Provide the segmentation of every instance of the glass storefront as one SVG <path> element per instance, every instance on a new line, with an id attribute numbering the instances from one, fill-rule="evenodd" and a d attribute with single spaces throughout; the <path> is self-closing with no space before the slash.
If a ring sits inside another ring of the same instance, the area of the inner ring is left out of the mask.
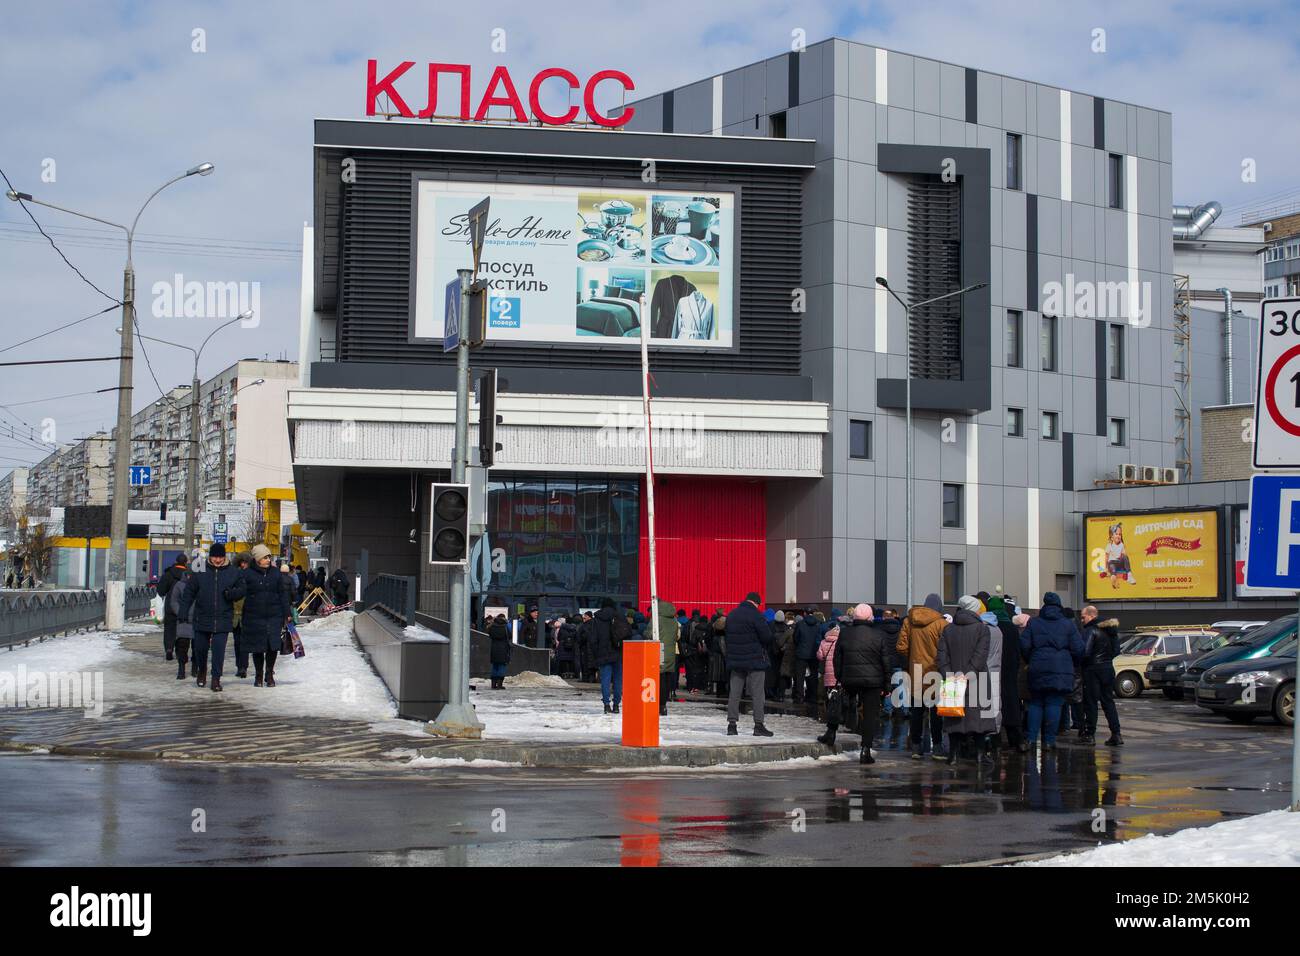
<path id="1" fill-rule="evenodd" d="M 570 477 L 547 476 L 490 481 L 488 491 L 488 536 L 492 557 L 491 581 L 478 595 L 477 607 L 528 605 L 537 604 L 543 618 L 555 613 L 597 606 L 606 595 L 623 604 L 633 604 L 637 598 L 639 525 L 639 482 L 636 478 Z"/>

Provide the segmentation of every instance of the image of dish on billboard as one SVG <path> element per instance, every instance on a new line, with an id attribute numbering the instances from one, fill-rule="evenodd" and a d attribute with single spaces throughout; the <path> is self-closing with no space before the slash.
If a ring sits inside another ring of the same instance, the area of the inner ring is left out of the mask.
<path id="1" fill-rule="evenodd" d="M 418 182 L 414 230 L 416 285 L 410 332 L 414 341 L 441 339 L 443 323 L 442 287 L 461 269 L 472 266 L 467 211 L 487 194 L 491 199 L 479 275 L 489 285 L 488 342 L 565 344 L 621 341 L 636 346 L 647 321 L 652 345 L 728 348 L 734 344 L 734 302 L 735 194 L 721 191 L 668 193 L 648 190 L 422 180 Z"/>
<path id="2" fill-rule="evenodd" d="M 1220 591 L 1218 511 L 1211 510 L 1182 512 L 1135 512 L 1105 515 L 1090 515 L 1085 518 L 1085 539 L 1088 558 L 1085 597 L 1091 601 L 1132 601 L 1218 598 Z"/>

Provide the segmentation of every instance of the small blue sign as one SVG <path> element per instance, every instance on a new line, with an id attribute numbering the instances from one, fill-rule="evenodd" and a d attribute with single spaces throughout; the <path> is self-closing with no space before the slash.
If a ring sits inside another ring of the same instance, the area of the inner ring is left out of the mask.
<path id="1" fill-rule="evenodd" d="M 151 466 L 129 466 L 129 484 L 132 486 L 146 486 L 151 484 Z"/>
<path id="2" fill-rule="evenodd" d="M 461 283 L 459 278 L 448 283 L 445 288 L 444 337 L 444 352 L 452 352 L 458 348 L 460 340 L 461 316 Z"/>
<path id="3" fill-rule="evenodd" d="M 1250 523 L 1246 557 L 1245 582 L 1246 586 L 1300 590 L 1300 475 L 1269 475 L 1257 474 L 1251 477 L 1250 500 Z"/>
<path id="4" fill-rule="evenodd" d="M 489 328 L 510 328 L 517 329 L 521 327 L 521 299 L 517 297 L 492 297 L 490 304 Z"/>

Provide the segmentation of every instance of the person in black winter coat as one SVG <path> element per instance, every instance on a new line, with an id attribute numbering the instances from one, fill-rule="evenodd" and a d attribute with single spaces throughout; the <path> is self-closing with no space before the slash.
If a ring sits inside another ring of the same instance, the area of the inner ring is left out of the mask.
<path id="1" fill-rule="evenodd" d="M 757 592 L 750 592 L 743 601 L 727 616 L 725 625 L 726 663 L 731 672 L 728 703 L 728 735 L 736 735 L 740 703 L 744 691 L 748 690 L 752 702 L 755 736 L 774 736 L 763 724 L 765 675 L 770 665 L 769 655 L 774 642 L 770 626 L 759 606 L 761 599 Z"/>
<path id="2" fill-rule="evenodd" d="M 241 641 L 243 652 L 252 656 L 255 673 L 254 687 L 275 687 L 274 666 L 280 647 L 282 631 L 286 623 L 292 619 L 292 595 L 289 582 L 283 574 L 274 568 L 270 551 L 265 545 L 259 544 L 252 549 L 252 566 L 243 570 L 241 576 L 244 588 L 243 607 L 241 618 Z"/>
<path id="3" fill-rule="evenodd" d="M 578 677 L 585 682 L 594 682 L 597 678 L 596 666 L 594 662 L 594 651 L 592 645 L 592 626 L 593 614 L 589 611 L 584 611 L 578 629 L 577 642 L 580 668 Z"/>
<path id="4" fill-rule="evenodd" d="M 872 607 L 861 602 L 852 610 L 852 624 L 841 627 L 832 660 L 836 681 L 853 700 L 848 706 L 861 706 L 862 712 L 859 728 L 862 737 L 860 764 L 871 764 L 875 762 L 871 752 L 871 745 L 877 733 L 882 695 L 888 691 L 893 670 L 893 647 L 902 624 L 897 619 L 872 621 Z M 835 739 L 832 731 L 828 736 Z"/>
<path id="5" fill-rule="evenodd" d="M 813 615 L 812 611 L 808 610 L 795 627 L 794 653 L 796 658 L 792 683 L 792 701 L 797 704 L 802 703 L 806 696 L 816 696 L 815 683 L 818 677 L 816 654 L 824 633 L 820 623 Z"/>
<path id="6" fill-rule="evenodd" d="M 508 666 L 512 656 L 513 646 L 505 615 L 498 614 L 488 629 L 488 634 L 490 641 L 491 689 L 503 689 Z"/>
<path id="7" fill-rule="evenodd" d="M 1020 752 L 1025 752 L 1028 748 L 1023 736 L 1022 704 L 1020 699 L 1019 678 L 1021 664 L 1020 631 L 1011 620 L 1010 611 L 1002 597 L 995 595 L 987 603 L 988 609 L 995 615 L 1002 638 L 1002 651 L 999 684 L 1002 728 L 1006 733 L 1008 745 Z"/>
<path id="8" fill-rule="evenodd" d="M 184 552 L 178 552 L 175 557 L 173 565 L 164 570 L 156 585 L 156 593 L 165 600 L 173 586 L 188 574 L 188 559 Z M 177 617 L 171 612 L 171 602 L 164 600 L 163 639 L 165 654 L 168 661 L 173 659 L 177 644 L 176 631 Z M 190 642 L 186 639 L 186 653 Z"/>
<path id="9" fill-rule="evenodd" d="M 244 597 L 244 584 L 239 570 L 228 563 L 224 545 L 218 542 L 211 545 L 205 569 L 191 578 L 181 599 L 178 618 L 183 621 L 189 621 L 194 626 L 194 653 L 197 671 L 197 686 L 204 687 L 207 680 L 207 663 L 209 646 L 212 651 L 212 691 L 220 693 L 223 660 L 227 641 L 233 625 L 234 602 Z"/>
<path id="10" fill-rule="evenodd" d="M 619 612 L 611 598 L 605 598 L 593 618 L 592 627 L 592 643 L 593 659 L 599 672 L 605 713 L 618 713 L 622 695 L 622 644 L 632 633 L 625 614 Z"/>
<path id="11" fill-rule="evenodd" d="M 1098 622 L 1098 610 L 1090 605 L 1083 609 L 1081 617 L 1084 627 L 1082 638 L 1084 647 L 1081 664 L 1085 697 L 1083 742 L 1094 743 L 1099 705 L 1105 713 L 1110 733 L 1105 745 L 1118 746 L 1123 744 L 1118 713 L 1113 696 L 1115 676 L 1113 660 L 1118 653 L 1119 635 L 1119 623 L 1116 618 Z"/>
<path id="12" fill-rule="evenodd" d="M 333 603 L 337 606 L 349 604 L 352 582 L 350 577 L 343 568 L 340 567 L 334 571 L 329 580 Z"/>

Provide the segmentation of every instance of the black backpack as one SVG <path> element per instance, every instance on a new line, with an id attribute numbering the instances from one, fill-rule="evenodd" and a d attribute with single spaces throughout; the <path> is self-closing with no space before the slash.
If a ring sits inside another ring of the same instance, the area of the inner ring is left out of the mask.
<path id="1" fill-rule="evenodd" d="M 631 627 L 625 615 L 616 613 L 610 623 L 610 633 L 611 645 L 614 650 L 621 650 L 624 641 L 631 636 Z"/>

